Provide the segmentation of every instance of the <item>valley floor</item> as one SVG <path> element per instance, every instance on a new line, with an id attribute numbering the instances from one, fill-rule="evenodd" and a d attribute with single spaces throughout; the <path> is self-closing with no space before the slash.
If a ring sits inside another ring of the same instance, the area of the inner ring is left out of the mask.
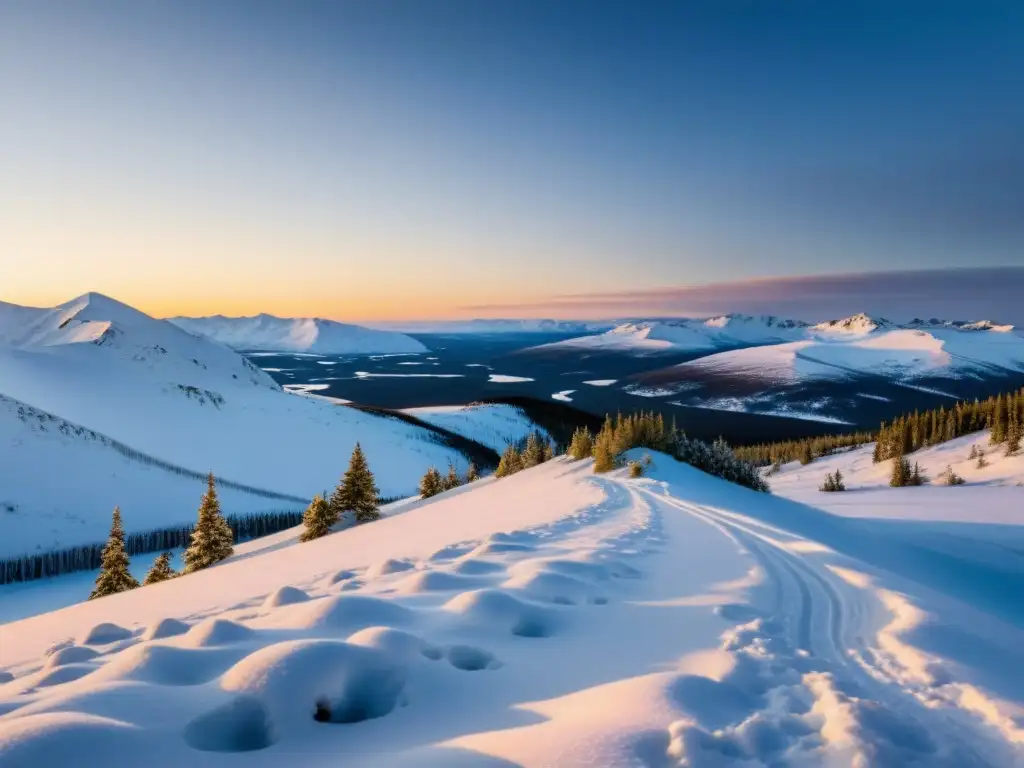
<path id="1" fill-rule="evenodd" d="M 935 521 L 906 520 L 894 534 L 879 521 L 832 515 L 792 499 L 749 492 L 657 455 L 647 477 L 630 481 L 622 471 L 595 477 L 588 462 L 555 461 L 502 480 L 484 480 L 423 502 L 400 504 L 383 520 L 297 546 L 293 530 L 247 544 L 226 564 L 180 579 L 0 626 L 0 713 L 0 762 L 6 768 L 66 764 L 114 766 L 298 765 L 429 766 L 707 766 L 734 765 L 1024 766 L 1024 607 L 1024 570 L 1019 549 L 993 559 L 989 549 L 935 535 Z M 1024 509 L 998 525 L 1022 527 Z"/>

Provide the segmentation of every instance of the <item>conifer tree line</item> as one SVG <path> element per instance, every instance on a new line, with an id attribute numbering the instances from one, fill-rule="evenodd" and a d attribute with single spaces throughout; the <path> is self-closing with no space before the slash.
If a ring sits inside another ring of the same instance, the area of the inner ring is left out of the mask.
<path id="1" fill-rule="evenodd" d="M 91 543 L 55 551 L 0 560 L 0 584 L 29 581 L 37 579 L 100 568 L 106 543 Z M 273 511 L 241 516 L 232 515 L 225 518 L 232 531 L 236 542 L 257 538 L 297 526 L 302 520 L 303 512 L 291 510 L 287 511 Z M 143 532 L 132 533 L 125 536 L 125 551 L 130 556 L 183 548 L 190 543 L 194 525 L 180 525 Z"/>
<path id="2" fill-rule="evenodd" d="M 961 401 L 951 406 L 905 414 L 881 424 L 877 433 L 863 432 L 760 444 L 733 449 L 739 458 L 764 466 L 798 460 L 804 464 L 842 449 L 850 448 L 876 441 L 873 458 L 876 463 L 985 429 L 991 429 L 991 444 L 1003 444 L 1007 454 L 1017 453 L 1024 438 L 1024 388 L 1016 391 L 993 396 L 983 400 Z"/>
<path id="3" fill-rule="evenodd" d="M 555 454 L 554 446 L 545 434 L 539 431 L 533 431 L 526 439 L 523 445 L 509 444 L 503 452 L 495 473 L 495 477 L 502 478 L 551 460 Z"/>
<path id="4" fill-rule="evenodd" d="M 1013 453 L 1019 450 L 1024 428 L 1024 388 L 1016 392 L 997 395 L 983 401 L 959 402 L 947 410 L 945 407 L 901 416 L 889 423 L 883 423 L 878 434 L 873 459 L 876 463 L 908 454 L 925 447 L 939 444 L 986 428 L 991 430 L 991 444 L 1005 443 L 1007 452 Z"/>
<path id="5" fill-rule="evenodd" d="M 460 477 L 454 465 L 449 461 L 447 473 L 443 476 L 436 467 L 431 466 L 420 480 L 419 491 L 422 498 L 429 498 L 443 492 L 459 487 L 465 483 L 470 483 L 480 478 L 475 463 L 470 462 L 464 479 Z"/>
<path id="6" fill-rule="evenodd" d="M 360 444 L 356 442 L 350 457 L 349 465 L 329 499 L 321 495 L 316 496 L 303 515 L 304 528 L 299 538 L 301 542 L 307 542 L 327 535 L 332 527 L 338 523 L 346 513 L 350 513 L 357 524 L 375 521 L 380 517 L 379 508 L 381 501 L 376 483 Z"/>
<path id="7" fill-rule="evenodd" d="M 630 449 L 640 447 L 664 452 L 702 471 L 757 491 L 768 492 L 769 488 L 754 464 L 738 458 L 724 440 L 720 439 L 711 444 L 687 437 L 674 422 L 667 426 L 661 413 L 637 412 L 626 416 L 620 414 L 614 419 L 608 414 L 599 433 L 595 437 L 585 428 L 578 429 L 574 434 L 567 452 L 569 459 L 576 460 L 593 457 L 595 472 L 601 473 L 609 471 L 621 465 L 620 455 Z M 638 471 L 630 467 L 630 473 L 642 474 L 643 464 Z"/>

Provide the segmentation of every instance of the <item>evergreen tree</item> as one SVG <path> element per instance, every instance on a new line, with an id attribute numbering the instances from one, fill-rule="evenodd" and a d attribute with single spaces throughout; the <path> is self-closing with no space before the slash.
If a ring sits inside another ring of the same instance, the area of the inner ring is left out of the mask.
<path id="1" fill-rule="evenodd" d="M 543 442 L 541 462 L 547 462 L 553 459 L 555 454 L 554 444 L 550 440 L 546 440 Z"/>
<path id="2" fill-rule="evenodd" d="M 431 466 L 426 472 L 421 479 L 419 487 L 420 495 L 424 498 L 429 498 L 442 492 L 443 488 L 443 479 L 440 473 L 435 467 Z"/>
<path id="3" fill-rule="evenodd" d="M 102 553 L 101 568 L 93 590 L 89 597 L 90 600 L 130 590 L 140 586 L 129 570 L 130 562 L 125 549 L 125 537 L 120 510 L 116 506 L 112 515 L 112 522 L 109 537 Z"/>
<path id="4" fill-rule="evenodd" d="M 809 465 L 813 460 L 813 456 L 810 442 L 805 442 L 801 447 L 799 458 L 801 465 Z"/>
<path id="5" fill-rule="evenodd" d="M 961 485 L 965 484 L 965 480 L 952 470 L 951 466 L 947 466 L 946 470 L 941 477 L 944 485 L 953 486 Z"/>
<path id="6" fill-rule="evenodd" d="M 904 487 L 908 484 L 912 474 L 912 469 L 907 459 L 902 456 L 898 456 L 893 459 L 892 472 L 889 485 L 892 487 Z"/>
<path id="7" fill-rule="evenodd" d="M 968 458 L 972 460 L 976 459 L 978 456 L 978 449 L 977 444 L 973 444 L 970 452 Z"/>
<path id="8" fill-rule="evenodd" d="M 357 442 L 351 455 L 349 466 L 343 477 L 337 493 L 338 501 L 342 512 L 353 511 L 357 523 L 364 523 L 379 519 L 379 491 L 360 444 Z"/>
<path id="9" fill-rule="evenodd" d="M 443 491 L 451 490 L 460 486 L 461 484 L 461 480 L 453 464 L 449 462 L 447 475 L 444 479 L 443 484 Z"/>
<path id="10" fill-rule="evenodd" d="M 977 460 L 976 467 L 979 469 L 983 469 L 989 465 L 984 450 L 980 449 L 977 452 Z"/>
<path id="11" fill-rule="evenodd" d="M 527 440 L 526 445 L 522 453 L 522 466 L 524 469 L 536 466 L 542 462 L 543 456 L 543 449 L 538 434 L 534 432 L 530 434 Z"/>
<path id="12" fill-rule="evenodd" d="M 523 461 L 519 451 L 514 445 L 508 445 L 502 455 L 494 475 L 499 478 L 508 476 L 517 472 L 523 468 Z"/>
<path id="13" fill-rule="evenodd" d="M 629 476 L 632 478 L 638 478 L 643 476 L 644 472 L 644 466 L 641 462 L 635 461 L 631 461 L 629 464 Z"/>
<path id="14" fill-rule="evenodd" d="M 580 427 L 575 430 L 567 453 L 572 460 L 579 460 L 591 457 L 593 452 L 593 438 L 589 430 L 584 427 Z"/>
<path id="15" fill-rule="evenodd" d="M 1011 456 L 1015 454 L 1020 450 L 1022 437 L 1022 433 L 1024 433 L 1024 425 L 1021 418 L 1018 414 L 1017 404 L 1013 398 L 1009 401 L 1008 425 L 1006 435 L 1006 441 L 1005 456 Z"/>
<path id="16" fill-rule="evenodd" d="M 474 462 L 470 462 L 467 470 L 466 477 L 466 483 L 470 483 L 475 481 L 479 479 L 479 473 L 476 466 Z"/>
<path id="17" fill-rule="evenodd" d="M 339 518 L 322 495 L 316 495 L 302 517 L 304 529 L 300 535 L 300 542 L 307 542 L 327 535 L 330 531 L 331 527 L 337 523 Z"/>
<path id="18" fill-rule="evenodd" d="M 920 467 L 919 463 L 915 462 L 909 479 L 906 485 L 915 486 L 920 486 L 924 483 L 926 479 Z"/>
<path id="19" fill-rule="evenodd" d="M 879 439 L 875 442 L 873 451 L 872 458 L 873 463 L 880 463 L 883 459 L 882 441 Z"/>
<path id="20" fill-rule="evenodd" d="M 172 557 L 170 552 L 165 552 L 157 557 L 144 579 L 143 585 L 148 585 L 166 581 L 178 575 L 171 566 L 171 559 Z"/>
<path id="21" fill-rule="evenodd" d="M 995 404 L 991 419 L 991 433 L 990 440 L 992 444 L 1002 443 L 1007 438 L 1007 410 L 1002 395 L 996 397 Z"/>
<path id="22" fill-rule="evenodd" d="M 221 512 L 218 498 L 216 493 L 214 476 L 211 471 L 208 477 L 208 489 L 202 500 L 198 515 L 197 523 L 192 533 L 190 547 L 184 552 L 185 572 L 188 573 L 208 567 L 230 556 L 233 552 L 233 534 Z"/>
<path id="23" fill-rule="evenodd" d="M 610 471 L 615 468 L 615 460 L 616 456 L 613 430 L 609 429 L 603 429 L 598 435 L 593 447 L 594 469 L 595 473 L 602 473 Z"/>

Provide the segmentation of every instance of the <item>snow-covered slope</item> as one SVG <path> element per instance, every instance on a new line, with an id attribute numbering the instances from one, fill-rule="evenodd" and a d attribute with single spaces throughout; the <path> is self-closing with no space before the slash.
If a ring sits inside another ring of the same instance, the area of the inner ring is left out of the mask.
<path id="1" fill-rule="evenodd" d="M 361 442 L 383 495 L 394 496 L 415 492 L 420 475 L 431 465 L 445 466 L 450 460 L 463 470 L 467 462 L 457 452 L 438 444 L 436 436 L 422 428 L 337 405 L 332 402 L 284 392 L 262 371 L 234 351 L 100 295 L 89 294 L 52 310 L 37 313 L 4 332 L 14 343 L 0 346 L 0 394 L 101 434 L 157 459 L 201 473 L 210 471 L 239 483 L 305 498 L 334 486 L 356 441 Z M 60 506 L 55 513 L 79 518 L 86 508 L 102 510 L 103 528 L 109 515 L 107 494 L 68 508 Z M 18 494 L 46 482 L 46 473 L 23 479 Z M 125 503 L 126 525 L 138 530 L 137 522 L 151 513 L 133 517 Z M 131 495 L 116 478 L 110 478 L 110 493 Z M 58 449 L 44 466 L 57 466 L 62 454 Z M 18 451 L 17 443 L 8 443 L 5 452 Z M 11 522 L 0 515 L 0 531 Z M 39 451 L 55 446 L 40 442 Z"/>
<path id="2" fill-rule="evenodd" d="M 619 325 L 603 334 L 570 339 L 534 348 L 547 350 L 568 349 L 593 349 L 630 352 L 707 351 L 743 345 L 760 345 L 795 339 L 803 336 L 807 325 L 798 321 L 787 320 L 771 316 L 752 316 L 733 314 L 704 319 L 685 319 L 629 322 Z"/>
<path id="3" fill-rule="evenodd" d="M 376 354 L 423 353 L 429 351 L 423 344 L 409 336 L 392 331 L 374 329 L 317 318 L 281 318 L 265 314 L 252 317 L 233 318 L 220 316 L 198 318 L 176 317 L 169 321 L 190 332 L 224 344 L 238 350 L 298 352 L 325 354 Z"/>
<path id="4" fill-rule="evenodd" d="M 520 408 L 503 404 L 478 404 L 462 406 L 434 406 L 405 409 L 405 412 L 421 420 L 476 441 L 501 453 L 507 445 L 524 440 L 533 432 L 547 433 L 533 422 Z"/>
<path id="5" fill-rule="evenodd" d="M 0 687 L 0 747 L 4 768 L 61 764 L 85 756 L 104 768 L 184 765 L 519 766 L 846 765 L 1012 766 L 1024 759 L 1021 705 L 1024 700 L 1024 610 L 1018 601 L 1024 582 L 1012 541 L 1020 542 L 1021 513 L 1001 527 L 972 525 L 968 501 L 959 524 L 999 542 L 986 551 L 930 522 L 912 525 L 840 518 L 788 499 L 749 492 L 657 455 L 646 479 L 592 475 L 590 462 L 553 461 L 502 480 L 488 480 L 396 509 L 387 519 L 299 545 L 294 530 L 241 546 L 235 558 L 199 574 L 0 626 L 0 670 L 13 678 Z"/>
<path id="6" fill-rule="evenodd" d="M 152 530 L 193 523 L 199 499 L 207 488 L 201 472 L 167 465 L 102 435 L 0 394 L 0 558 L 64 549 L 74 546 L 105 541 L 112 509 L 121 506 L 129 532 Z M 222 477 L 219 492 L 224 514 L 239 515 L 282 510 L 302 511 L 305 505 L 302 498 L 290 498 L 265 489 L 242 490 Z"/>

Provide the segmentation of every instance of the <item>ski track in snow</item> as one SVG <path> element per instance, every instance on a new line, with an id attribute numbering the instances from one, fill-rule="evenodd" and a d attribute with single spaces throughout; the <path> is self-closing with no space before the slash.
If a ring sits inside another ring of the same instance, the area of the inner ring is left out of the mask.
<path id="1" fill-rule="evenodd" d="M 1021 766 L 1024 732 L 997 714 L 980 693 L 938 670 L 899 638 L 913 606 L 904 598 L 876 587 L 865 567 L 816 543 L 739 512 L 685 499 L 686 482 L 722 484 L 694 471 L 629 481 L 622 472 L 594 478 L 588 464 L 557 461 L 498 482 L 489 481 L 449 492 L 384 521 L 302 546 L 300 561 L 285 559 L 296 532 L 283 532 L 266 543 L 266 566 L 255 555 L 154 589 L 179 598 L 129 612 L 146 594 L 130 593 L 72 609 L 67 625 L 49 617 L 0 628 L 13 642 L 6 666 L 14 679 L 0 686 L 0 756 L 5 768 L 58 764 L 80 754 L 107 768 L 134 766 L 280 765 L 443 766 L 809 766 Z M 216 582 L 219 570 L 228 582 L 221 607 L 201 607 L 185 588 Z M 417 553 L 394 537 L 394 531 L 420 532 L 443 547 Z M 759 496 L 728 486 L 737 509 L 755 509 Z M 50 648 L 43 657 L 25 652 L 33 630 Z M 100 617 L 106 604 L 112 621 L 74 627 L 75 617 Z M 459 539 L 459 530 L 486 530 L 482 509 L 492 518 L 490 533 Z M 43 635 L 77 628 L 73 641 Z M 372 563 L 359 562 L 371 551 L 392 553 Z"/>

